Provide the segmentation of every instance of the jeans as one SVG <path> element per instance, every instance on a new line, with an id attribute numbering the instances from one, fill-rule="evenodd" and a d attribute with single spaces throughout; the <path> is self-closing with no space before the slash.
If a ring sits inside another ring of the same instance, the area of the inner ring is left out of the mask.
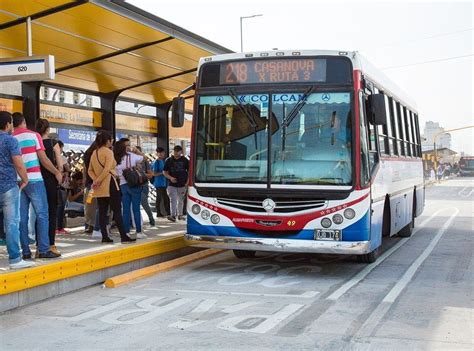
<path id="1" fill-rule="evenodd" d="M 64 229 L 65 226 L 64 221 L 65 213 L 65 209 L 67 197 L 67 191 L 65 190 L 60 189 L 59 191 L 58 189 L 58 196 L 57 217 L 57 228 L 60 229 Z"/>
<path id="2" fill-rule="evenodd" d="M 180 187 L 168 186 L 167 190 L 169 198 L 170 198 L 170 205 L 171 215 L 174 216 L 182 216 L 183 214 L 183 203 L 184 197 L 186 193 L 186 187 Z"/>
<path id="3" fill-rule="evenodd" d="M 141 223 L 141 215 L 140 211 L 141 199 L 142 187 L 129 187 L 128 184 L 120 185 L 122 196 L 123 216 L 124 228 L 125 232 L 129 234 L 130 228 L 130 224 L 131 220 L 130 215 L 130 207 L 132 207 L 133 215 L 135 223 L 137 233 L 142 232 Z"/>
<path id="4" fill-rule="evenodd" d="M 157 217 L 170 215 L 170 203 L 166 188 L 162 187 L 157 187 L 156 190 L 156 207 Z M 162 212 L 162 208 L 164 209 L 164 213 Z"/>
<path id="5" fill-rule="evenodd" d="M 48 219 L 49 227 L 48 232 L 50 245 L 55 245 L 55 239 L 57 224 L 57 205 L 58 183 L 56 179 L 48 177 L 44 179 L 47 196 L 48 206 Z"/>
<path id="6" fill-rule="evenodd" d="M 77 212 L 81 214 L 84 212 L 84 204 L 79 202 L 69 201 L 68 201 L 66 206 L 66 210 L 68 211 L 72 211 Z"/>
<path id="7" fill-rule="evenodd" d="M 97 198 L 98 205 L 99 211 L 99 220 L 101 233 L 103 238 L 108 237 L 107 227 L 108 219 L 108 212 L 109 206 L 113 213 L 113 218 L 119 231 L 121 238 L 123 239 L 127 236 L 124 228 L 121 211 L 121 197 L 120 192 L 115 188 L 115 183 L 112 179 L 110 182 L 110 197 L 103 197 Z M 129 211 L 130 214 L 130 208 Z"/>
<path id="8" fill-rule="evenodd" d="M 141 194 L 141 205 L 145 211 L 149 219 L 149 223 L 153 225 L 155 221 L 154 220 L 152 211 L 150 207 L 149 200 L 149 188 L 148 183 L 143 186 L 143 188 Z"/>
<path id="9" fill-rule="evenodd" d="M 20 193 L 18 187 L 15 187 L 0 195 L 0 211 L 3 215 L 3 224 L 5 229 L 7 250 L 9 257 L 9 264 L 18 263 L 21 259 L 20 250 L 20 235 L 18 223 L 19 223 L 20 211 Z"/>
<path id="10" fill-rule="evenodd" d="M 49 240 L 48 231 L 49 224 L 48 217 L 48 206 L 46 190 L 43 181 L 39 182 L 31 182 L 21 191 L 20 200 L 20 238 L 23 255 L 27 255 L 32 254 L 29 247 L 28 228 L 29 214 L 28 210 L 31 202 L 36 215 L 36 232 L 38 249 L 40 253 L 45 253 L 49 251 L 50 244 Z"/>
<path id="11" fill-rule="evenodd" d="M 86 199 L 88 198 L 88 195 L 90 191 L 90 187 L 89 186 L 85 188 L 84 198 L 84 202 L 85 210 L 84 208 L 85 216 L 85 220 L 86 224 L 90 226 L 94 226 L 94 225 L 98 228 L 99 228 L 98 215 L 96 215 L 98 207 L 97 204 L 97 200 L 98 199 L 94 198 L 91 204 L 88 204 Z"/>
<path id="12" fill-rule="evenodd" d="M 6 239 L 6 235 L 4 229 L 4 223 L 3 216 L 3 212 L 0 211 L 0 239 L 4 240 Z"/>

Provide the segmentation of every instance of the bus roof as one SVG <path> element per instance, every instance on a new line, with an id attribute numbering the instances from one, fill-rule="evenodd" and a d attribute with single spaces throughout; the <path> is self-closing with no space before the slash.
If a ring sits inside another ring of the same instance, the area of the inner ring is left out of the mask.
<path id="1" fill-rule="evenodd" d="M 354 70 L 359 70 L 373 82 L 378 88 L 383 90 L 386 94 L 393 97 L 404 105 L 409 107 L 414 112 L 416 112 L 416 103 L 401 89 L 380 70 L 374 66 L 363 56 L 359 52 L 355 51 L 321 50 L 271 50 L 264 51 L 237 53 L 224 54 L 200 58 L 198 68 L 203 64 L 209 62 L 214 62 L 256 58 L 275 57 L 290 57 L 313 56 L 344 56 L 349 58 L 352 62 Z"/>

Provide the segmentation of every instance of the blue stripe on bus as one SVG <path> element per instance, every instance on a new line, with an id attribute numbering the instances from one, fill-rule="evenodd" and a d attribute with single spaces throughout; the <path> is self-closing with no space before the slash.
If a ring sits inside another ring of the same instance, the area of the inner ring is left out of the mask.
<path id="1" fill-rule="evenodd" d="M 238 227 L 227 226 L 201 225 L 188 214 L 187 223 L 187 233 L 194 235 L 223 236 L 253 238 L 278 238 L 285 239 L 308 240 L 314 240 L 314 229 L 306 229 L 291 235 L 264 235 L 255 233 L 249 230 L 237 228 Z M 342 230 L 342 237 L 343 241 L 365 241 L 370 239 L 370 234 L 369 227 L 370 223 L 369 210 L 368 212 L 357 222 Z"/>

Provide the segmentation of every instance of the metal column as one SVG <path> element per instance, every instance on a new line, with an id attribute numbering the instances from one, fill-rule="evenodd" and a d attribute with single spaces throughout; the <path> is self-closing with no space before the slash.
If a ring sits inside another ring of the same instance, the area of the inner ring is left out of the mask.
<path id="1" fill-rule="evenodd" d="M 33 82 L 22 82 L 22 95 L 24 99 L 23 106 L 23 114 L 25 118 L 27 126 L 30 130 L 35 130 L 36 126 L 36 122 L 40 117 L 40 98 L 39 93 L 42 82 L 38 81 Z"/>
<path id="2" fill-rule="evenodd" d="M 158 132 L 157 135 L 157 146 L 163 147 L 165 149 L 166 155 L 169 155 L 169 111 L 171 107 L 172 103 L 170 102 L 157 105 Z"/>

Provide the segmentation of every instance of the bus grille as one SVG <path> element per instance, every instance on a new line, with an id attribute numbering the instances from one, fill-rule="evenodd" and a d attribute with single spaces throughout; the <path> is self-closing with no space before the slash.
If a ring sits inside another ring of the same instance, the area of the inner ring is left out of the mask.
<path id="1" fill-rule="evenodd" d="M 281 199 L 269 197 L 274 201 L 276 205 L 272 213 L 288 213 L 309 210 L 323 207 L 328 203 L 324 200 L 318 199 L 311 200 L 306 199 L 295 199 L 287 198 Z M 267 197 L 258 198 L 254 197 L 242 198 L 244 197 L 234 198 L 217 198 L 217 202 L 221 205 L 227 206 L 242 210 L 253 212 L 259 212 L 266 213 L 267 211 L 263 207 L 262 203 Z"/>

